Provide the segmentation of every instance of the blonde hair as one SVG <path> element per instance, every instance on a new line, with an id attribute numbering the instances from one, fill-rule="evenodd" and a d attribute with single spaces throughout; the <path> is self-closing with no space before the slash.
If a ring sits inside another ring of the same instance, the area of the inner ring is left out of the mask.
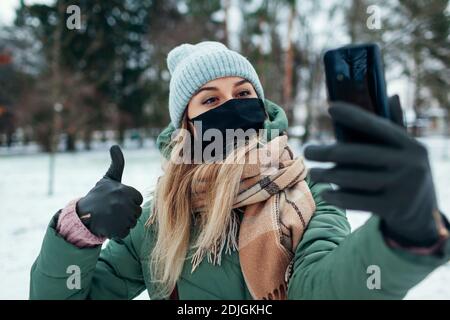
<path id="1" fill-rule="evenodd" d="M 199 164 L 179 163 L 170 160 L 173 155 L 181 155 L 183 150 L 190 141 L 187 118 L 185 114 L 182 121 L 182 129 L 166 148 L 171 149 L 171 156 L 165 165 L 164 175 L 159 178 L 156 188 L 154 203 L 154 214 L 149 221 L 155 224 L 157 233 L 156 240 L 150 258 L 151 279 L 156 285 L 156 294 L 166 298 L 172 292 L 181 273 L 186 259 L 192 258 L 192 273 L 199 264 L 207 252 L 209 262 L 220 264 L 221 253 L 224 246 L 229 253 L 232 248 L 237 249 L 237 216 L 232 210 L 234 200 L 239 190 L 240 180 L 244 166 L 245 151 L 261 141 L 258 135 L 250 140 L 245 148 L 238 148 L 225 159 L 224 163 L 203 163 Z M 195 197 L 199 181 L 206 181 L 210 187 L 205 195 L 205 210 L 200 213 L 194 211 L 191 198 Z M 193 257 L 187 257 L 191 241 L 190 236 L 191 229 L 193 222 L 200 231 L 193 244 L 194 252 Z M 229 159 L 234 156 L 236 161 L 231 163 Z"/>

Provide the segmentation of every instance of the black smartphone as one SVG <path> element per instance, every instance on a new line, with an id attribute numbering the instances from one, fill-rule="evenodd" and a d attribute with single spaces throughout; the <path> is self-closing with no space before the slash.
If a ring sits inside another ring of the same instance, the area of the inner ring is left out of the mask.
<path id="1" fill-rule="evenodd" d="M 324 60 L 328 98 L 331 101 L 344 101 L 358 106 L 381 117 L 390 119 L 391 118 L 386 90 L 386 86 L 381 54 L 378 45 L 370 43 L 368 44 L 350 45 L 327 51 L 324 56 Z M 336 138 L 341 141 L 364 142 L 369 142 L 370 138 L 358 132 L 340 126 L 334 123 Z"/>

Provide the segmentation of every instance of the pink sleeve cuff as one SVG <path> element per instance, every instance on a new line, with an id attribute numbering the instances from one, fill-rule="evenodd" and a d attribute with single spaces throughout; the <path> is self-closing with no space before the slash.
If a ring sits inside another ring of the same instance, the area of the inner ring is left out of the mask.
<path id="1" fill-rule="evenodd" d="M 395 248 L 402 249 L 418 255 L 431 255 L 438 252 L 441 248 L 446 239 L 447 238 L 441 238 L 433 245 L 429 247 L 405 247 L 398 243 L 392 239 L 388 238 L 384 238 L 390 247 Z"/>
<path id="2" fill-rule="evenodd" d="M 65 208 L 63 208 L 59 216 L 56 229 L 59 234 L 67 241 L 76 246 L 80 248 L 87 247 L 91 247 L 101 245 L 107 238 L 97 236 L 90 232 L 88 228 L 84 225 L 78 216 L 76 212 L 76 203 L 81 198 L 76 198 L 68 203 Z"/>
<path id="3" fill-rule="evenodd" d="M 433 212 L 433 217 L 435 221 L 437 230 L 439 235 L 438 241 L 433 245 L 429 247 L 405 247 L 400 244 L 392 239 L 385 237 L 387 244 L 391 247 L 405 250 L 415 254 L 422 255 L 430 255 L 435 254 L 441 251 L 442 247 L 450 237 L 449 231 L 444 220 L 447 221 L 443 216 L 437 208 Z"/>

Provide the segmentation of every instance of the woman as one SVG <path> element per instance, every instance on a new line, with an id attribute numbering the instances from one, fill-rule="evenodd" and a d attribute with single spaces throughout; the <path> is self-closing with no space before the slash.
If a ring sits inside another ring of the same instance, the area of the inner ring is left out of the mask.
<path id="1" fill-rule="evenodd" d="M 449 259 L 448 224 L 435 209 L 434 192 L 432 186 L 429 171 L 423 169 L 414 184 L 417 188 L 405 188 L 397 192 L 408 199 L 416 193 L 419 205 L 409 206 L 391 201 L 388 207 L 374 208 L 374 215 L 360 228 L 352 234 L 344 211 L 322 199 L 354 209 L 370 209 L 371 200 L 358 201 L 357 184 L 364 175 L 381 187 L 390 187 L 406 175 L 384 177 L 381 170 L 373 180 L 368 172 L 334 175 L 335 171 L 316 169 L 308 175 L 302 159 L 293 155 L 286 138 L 287 120 L 282 108 L 265 98 L 256 72 L 246 58 L 216 42 L 203 42 L 195 45 L 183 44 L 170 51 L 167 61 L 171 76 L 169 102 L 171 122 L 156 140 L 164 159 L 163 173 L 152 196 L 141 208 L 142 197 L 138 191 L 120 183 L 124 164 L 122 153 L 117 146 L 111 148 L 112 164 L 107 173 L 85 197 L 75 199 L 55 215 L 48 227 L 41 251 L 31 269 L 30 299 L 132 299 L 146 289 L 152 299 L 168 298 L 195 299 L 399 299 L 433 270 Z M 380 136 L 384 144 L 404 138 L 410 148 L 395 150 L 380 143 L 376 150 L 380 156 L 389 148 L 390 153 L 410 151 L 421 155 L 424 151 L 397 128 L 351 106 L 330 109 L 334 121 L 361 124 Z M 344 143 L 332 146 L 310 148 L 306 153 L 312 160 L 340 162 L 338 155 L 346 154 L 345 161 L 355 159 L 361 167 L 376 157 L 362 157 Z M 251 135 L 222 140 L 205 139 L 208 129 L 224 135 L 230 129 L 254 130 Z M 428 159 L 426 155 L 403 162 L 401 170 L 415 170 Z M 380 160 L 394 167 L 396 160 L 388 156 Z M 384 193 L 376 193 L 375 203 L 383 202 Z M 344 188 L 332 190 L 330 184 L 318 181 L 333 182 Z M 77 274 L 70 270 L 79 270 L 80 283 L 75 282 Z M 101 245 L 107 238 L 111 239 L 103 250 Z M 374 147 L 362 145 L 369 154 Z"/>

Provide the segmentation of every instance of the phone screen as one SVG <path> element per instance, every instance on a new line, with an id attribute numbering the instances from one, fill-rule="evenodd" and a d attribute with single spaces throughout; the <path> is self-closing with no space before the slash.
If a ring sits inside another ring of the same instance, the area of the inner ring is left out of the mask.
<path id="1" fill-rule="evenodd" d="M 367 75 L 366 73 L 361 81 L 349 81 L 343 78 L 341 74 L 336 75 L 336 91 L 343 93 L 349 93 L 346 95 L 340 98 L 338 94 L 336 100 L 346 101 L 353 104 L 357 105 L 373 113 L 377 113 L 371 98 L 368 82 Z"/>
<path id="2" fill-rule="evenodd" d="M 353 104 L 382 117 L 389 118 L 389 113 L 386 94 L 384 75 L 379 48 L 374 44 L 346 46 L 338 49 L 328 51 L 324 57 L 328 96 L 330 101 L 344 101 Z M 355 132 L 350 132 L 344 128 L 336 128 L 336 135 L 339 140 L 364 140 L 366 137 L 355 136 Z"/>

